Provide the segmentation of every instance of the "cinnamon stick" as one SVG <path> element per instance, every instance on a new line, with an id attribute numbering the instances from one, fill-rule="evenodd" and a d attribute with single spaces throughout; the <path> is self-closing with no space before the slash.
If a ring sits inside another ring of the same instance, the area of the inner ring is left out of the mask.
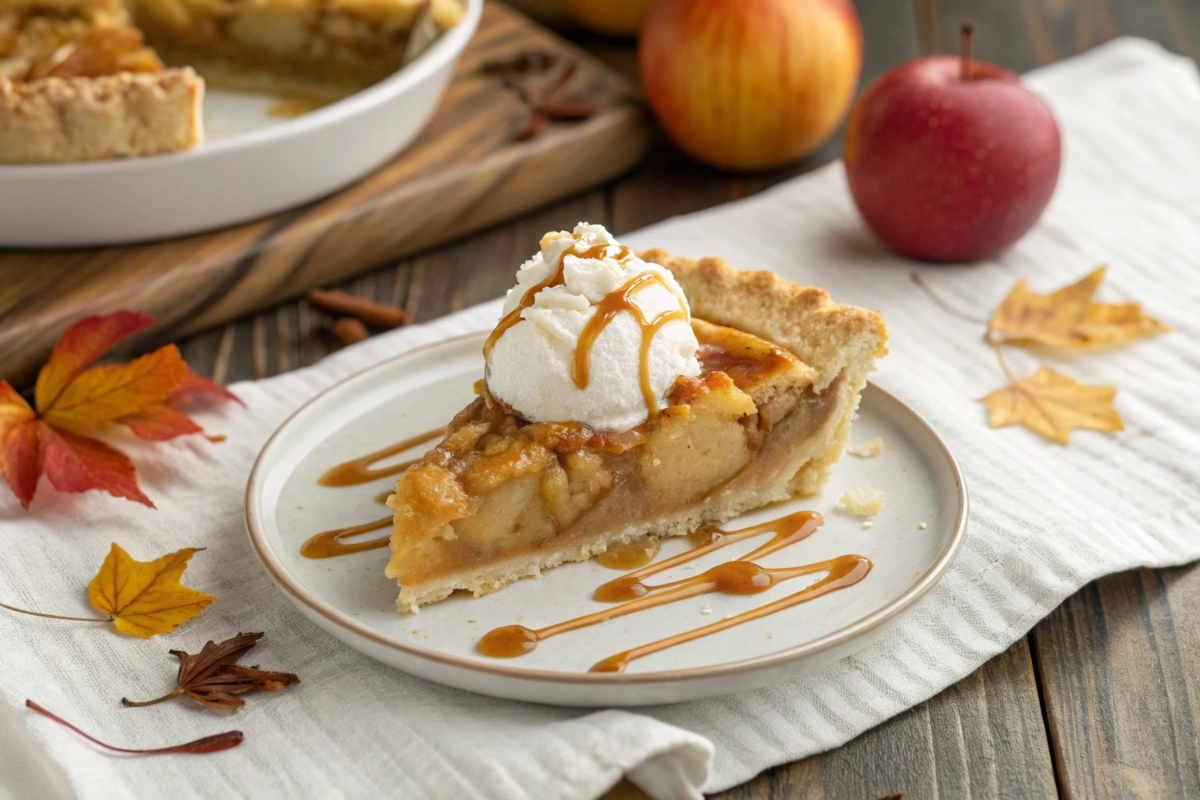
<path id="1" fill-rule="evenodd" d="M 308 294 L 308 305 L 314 310 L 340 317 L 349 317 L 378 328 L 394 328 L 410 323 L 410 315 L 407 310 L 375 302 L 366 298 L 358 297 L 338 290 L 314 290 Z"/>

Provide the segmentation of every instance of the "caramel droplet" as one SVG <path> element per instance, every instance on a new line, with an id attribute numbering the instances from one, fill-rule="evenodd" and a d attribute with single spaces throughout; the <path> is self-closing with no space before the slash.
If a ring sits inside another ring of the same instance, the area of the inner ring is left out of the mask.
<path id="1" fill-rule="evenodd" d="M 537 632 L 520 625 L 510 625 L 491 630 L 478 641 L 477 648 L 480 653 L 487 656 L 501 658 L 514 658 L 528 653 L 536 649 L 539 638 Z"/>

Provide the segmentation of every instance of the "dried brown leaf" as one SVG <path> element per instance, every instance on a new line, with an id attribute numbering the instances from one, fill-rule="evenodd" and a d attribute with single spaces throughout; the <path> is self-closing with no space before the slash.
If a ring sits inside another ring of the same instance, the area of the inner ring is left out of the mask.
<path id="1" fill-rule="evenodd" d="M 169 652 L 179 660 L 176 689 L 161 697 L 147 701 L 135 702 L 123 697 L 122 704 L 129 706 L 144 706 L 156 704 L 180 696 L 186 696 L 209 708 L 221 710 L 236 710 L 246 703 L 239 695 L 256 690 L 275 691 L 300 681 L 296 674 L 263 670 L 255 666 L 247 667 L 235 663 L 263 637 L 264 633 L 240 633 L 220 644 L 209 640 L 197 655 L 175 650 Z"/>

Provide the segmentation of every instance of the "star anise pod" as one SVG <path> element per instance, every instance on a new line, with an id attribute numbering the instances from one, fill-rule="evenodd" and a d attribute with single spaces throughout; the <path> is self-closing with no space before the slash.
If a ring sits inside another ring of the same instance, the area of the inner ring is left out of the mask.
<path id="1" fill-rule="evenodd" d="M 516 91 L 530 111 L 527 121 L 517 130 L 515 137 L 519 142 L 533 137 L 550 121 L 571 122 L 587 119 L 599 111 L 596 104 L 562 97 L 577 69 L 575 62 L 566 62 L 553 78 L 539 86 L 531 86 L 528 81 L 518 81 L 511 77 L 506 79 L 506 84 Z"/>
<path id="2" fill-rule="evenodd" d="M 299 682 L 299 677 L 290 673 L 261 670 L 256 666 L 247 667 L 235 663 L 263 637 L 264 633 L 240 633 L 236 636 L 221 643 L 208 642 L 198 654 L 193 655 L 177 650 L 168 651 L 180 661 L 176 688 L 171 692 L 153 700 L 137 702 L 122 698 L 123 705 L 138 707 L 152 705 L 180 696 L 186 696 L 209 708 L 224 710 L 236 710 L 246 703 L 239 695 L 258 689 L 274 691 Z"/>

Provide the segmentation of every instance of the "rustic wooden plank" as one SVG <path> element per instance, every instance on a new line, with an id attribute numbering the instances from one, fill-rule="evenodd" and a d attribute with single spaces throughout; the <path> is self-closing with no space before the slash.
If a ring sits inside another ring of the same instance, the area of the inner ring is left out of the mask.
<path id="1" fill-rule="evenodd" d="M 0 251 L 0 376 L 16 382 L 27 381 L 65 325 L 86 314 L 129 308 L 146 311 L 158 319 L 158 327 L 128 344 L 137 350 L 212 326 L 298 294 L 315 285 L 340 280 L 403 255 L 419 251 L 595 185 L 626 170 L 643 156 L 648 142 L 648 125 L 632 84 L 594 58 L 499 4 L 488 4 L 484 19 L 436 116 L 414 144 L 396 160 L 354 186 L 308 206 L 225 231 L 139 246 L 58 252 Z M 529 115 L 524 103 L 494 75 L 481 71 L 483 66 L 530 49 L 542 49 L 572 58 L 579 66 L 566 92 L 590 99 L 601 109 L 593 118 L 575 123 L 553 123 L 525 142 L 514 137 Z"/>
<path id="2" fill-rule="evenodd" d="M 1035 628 L 1036 654 L 1065 798 L 1200 798 L 1200 753 L 1197 736 L 1200 721 L 1200 626 L 1195 623 L 1195 610 L 1200 603 L 1200 568 L 1195 565 L 1178 570 L 1142 570 L 1105 577 L 1072 597 Z"/>
<path id="3" fill-rule="evenodd" d="M 855 739 L 837 750 L 769 771 L 749 783 L 715 796 L 713 800 L 774 800 L 808 798 L 827 800 L 859 800 L 901 794 L 907 798 L 1051 798 L 1057 795 L 1030 656 L 1025 640 L 1021 640 L 957 685 Z"/>

